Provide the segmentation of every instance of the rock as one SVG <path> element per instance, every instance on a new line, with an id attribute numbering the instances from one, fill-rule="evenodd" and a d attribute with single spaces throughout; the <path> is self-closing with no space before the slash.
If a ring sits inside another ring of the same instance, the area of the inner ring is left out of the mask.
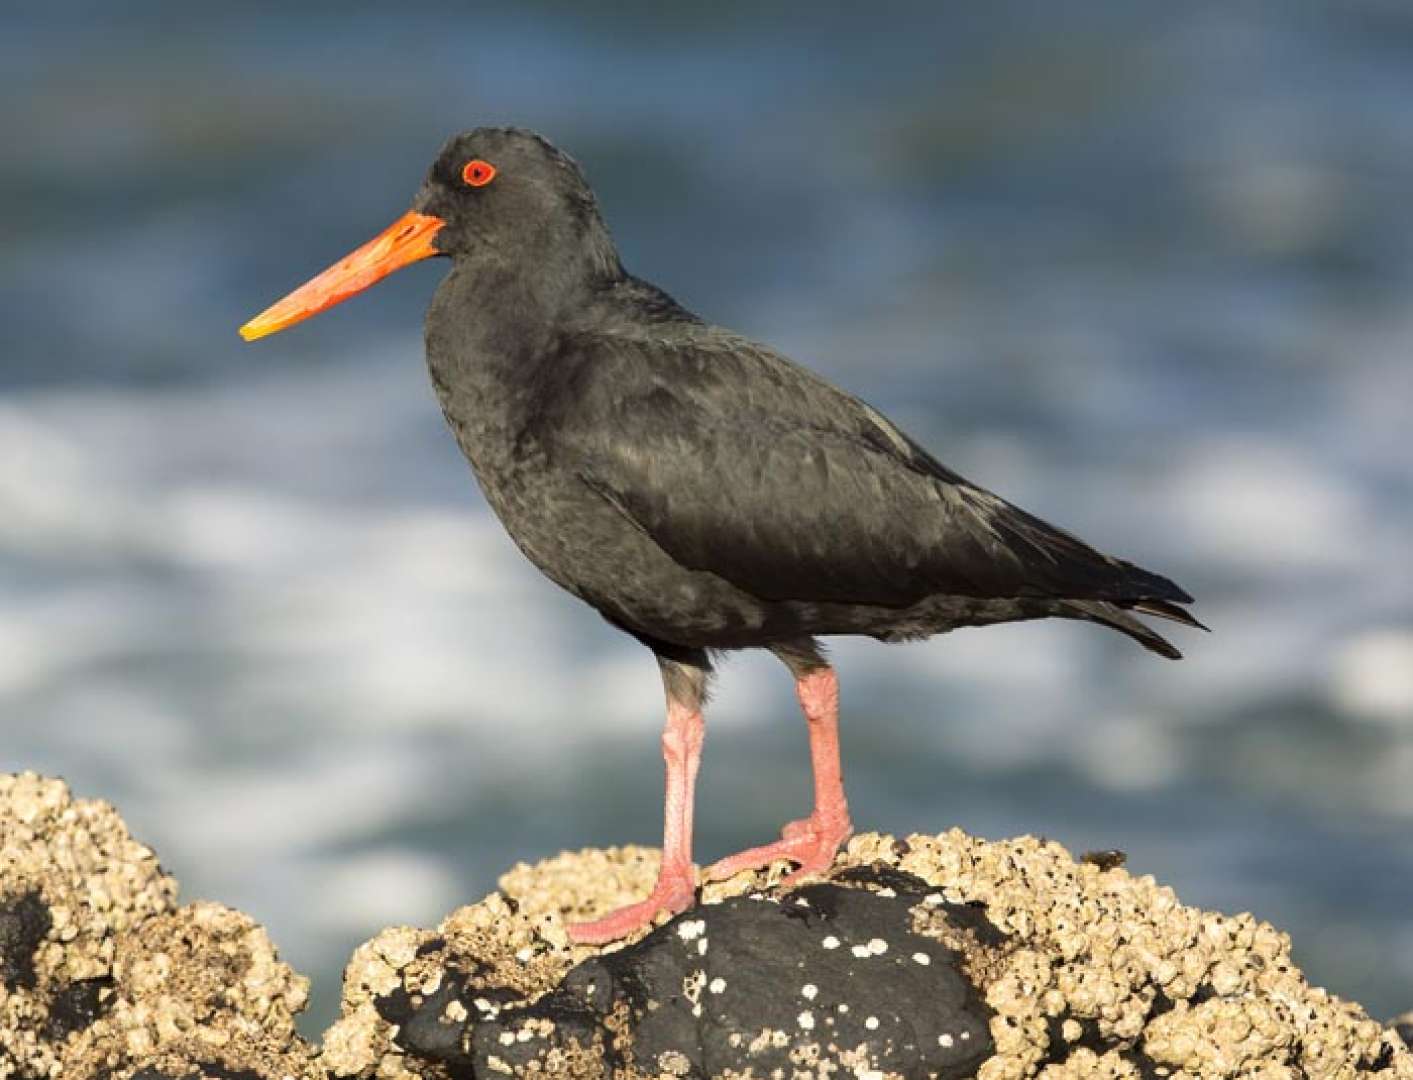
<path id="1" fill-rule="evenodd" d="M 467 969 L 448 938 L 431 938 L 415 955 L 442 975 L 433 985 L 400 983 L 373 1001 L 380 1019 L 398 1028 L 392 1041 L 401 1052 L 448 1067 L 452 1075 L 489 1076 L 497 1072 L 525 1073 L 574 1060 L 585 1075 L 608 1076 L 617 1068 L 635 1075 L 715 1076 L 752 1067 L 762 1076 L 789 1075 L 836 1060 L 873 1073 L 968 1077 L 991 1052 L 990 1013 L 965 972 L 974 952 L 998 955 L 1006 940 L 974 910 L 947 904 L 931 912 L 927 927 L 965 945 L 965 952 L 915 928 L 914 911 L 930 890 L 919 880 L 908 893 L 826 884 L 806 886 L 781 900 L 763 893 L 734 897 L 680 916 L 631 946 L 582 961 L 568 970 L 552 992 L 534 999 Z"/>
<path id="2" fill-rule="evenodd" d="M 309 1047 L 294 1034 L 293 1017 L 307 998 L 307 981 L 279 962 L 265 932 L 244 915 L 215 904 L 176 905 L 177 884 L 162 871 L 151 851 L 132 839 L 114 810 L 102 802 L 72 799 L 63 782 L 23 774 L 0 777 L 0 1079 L 58 1077 L 68 1080 L 112 1080 L 207 1077 L 229 1080 L 277 1080 L 320 1076 Z"/>
<path id="3" fill-rule="evenodd" d="M 1358 1007 L 1309 986 L 1290 960 L 1287 936 L 1247 915 L 1227 916 L 1187 907 L 1150 877 L 1133 877 L 1110 852 L 1078 862 L 1056 844 L 1030 838 L 988 843 L 955 830 L 938 836 L 855 836 L 824 880 L 784 891 L 781 866 L 704 887 L 698 907 L 608 950 L 571 945 L 563 926 L 645 894 L 656 872 L 657 853 L 641 847 L 582 852 L 511 870 L 497 893 L 452 913 L 434 930 L 391 928 L 356 950 L 346 970 L 342 1013 L 316 1051 L 293 1030 L 308 984 L 279 960 L 265 932 L 242 914 L 209 902 L 177 907 L 175 885 L 105 804 L 72 799 L 63 783 L 28 775 L 0 777 L 0 1080 L 314 1080 L 459 1080 L 500 1077 L 887 1078 L 899 1077 L 1062 1078 L 1348 1077 L 1376 1073 L 1388 1080 L 1413 1080 L 1413 1058 L 1396 1028 L 1371 1021 Z"/>
<path id="4" fill-rule="evenodd" d="M 1184 906 L 1149 876 L 1135 877 L 1110 858 L 1077 862 L 1058 845 L 1028 837 L 995 844 L 954 831 L 938 836 L 859 836 L 839 855 L 828 881 L 782 892 L 780 867 L 704 888 L 701 905 L 622 946 L 603 950 L 569 945 L 563 920 L 591 917 L 647 891 L 655 872 L 655 853 L 638 847 L 567 855 L 506 874 L 499 893 L 450 915 L 435 931 L 390 930 L 359 949 L 346 977 L 343 1016 L 325 1038 L 323 1062 L 335 1076 L 369 1078 L 536 1076 L 627 1077 L 818 1077 L 1145 1078 L 1350 1076 L 1376 1072 L 1391 1080 L 1413 1078 L 1413 1057 L 1396 1036 L 1354 1006 L 1309 986 L 1290 960 L 1288 937 L 1248 915 L 1227 916 Z"/>

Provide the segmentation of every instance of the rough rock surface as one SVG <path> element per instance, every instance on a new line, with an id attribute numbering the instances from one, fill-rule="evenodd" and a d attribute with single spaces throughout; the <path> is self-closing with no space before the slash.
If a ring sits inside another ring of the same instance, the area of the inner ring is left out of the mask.
<path id="1" fill-rule="evenodd" d="M 1413 1080 L 1413 1057 L 1396 1031 L 1307 983 L 1290 961 L 1288 938 L 1248 915 L 1226 916 L 1186 907 L 1149 877 L 1131 876 L 1115 853 L 1076 862 L 1058 845 L 1030 838 L 994 843 L 967 836 L 855 837 L 824 881 L 782 891 L 782 866 L 706 887 L 696 909 L 608 950 L 570 945 L 563 926 L 645 894 L 656 872 L 657 852 L 636 847 L 567 855 L 508 872 L 496 894 L 452 913 L 436 930 L 391 928 L 356 950 L 346 972 L 342 1015 L 317 1051 L 297 1037 L 292 1020 L 306 999 L 307 982 L 280 962 L 265 932 L 241 914 L 209 902 L 177 907 L 175 884 L 106 804 L 72 799 L 62 781 L 0 775 L 0 1080 L 272 1080 L 346 1077 L 412 1080 L 510 1076 L 755 1078 L 1024 1077 L 1380 1077 Z"/>
<path id="2" fill-rule="evenodd" d="M 336 1076 L 398 1080 L 500 1076 L 850 1077 L 1153 1077 L 1413 1077 L 1413 1058 L 1394 1031 L 1368 1018 L 1360 1008 L 1309 986 L 1290 960 L 1288 937 L 1249 915 L 1228 916 L 1179 905 L 1171 889 L 1123 870 L 1120 859 L 1074 860 L 1060 845 L 1031 838 L 989 843 L 955 830 L 940 836 L 858 836 L 837 859 L 827 882 L 782 894 L 779 867 L 705 888 L 702 905 L 612 951 L 569 945 L 562 926 L 646 893 L 656 871 L 656 852 L 636 847 L 564 856 L 507 873 L 497 894 L 452 914 L 437 930 L 390 929 L 358 950 L 346 974 L 343 1018 L 326 1035 L 322 1062 Z"/>
<path id="3" fill-rule="evenodd" d="M 908 881 L 909 892 L 818 883 L 793 892 L 784 904 L 762 893 L 734 897 L 687 912 L 633 945 L 584 960 L 570 969 L 555 990 L 532 1001 L 521 987 L 503 985 L 470 967 L 449 938 L 429 938 L 412 955 L 433 975 L 411 985 L 402 980 L 371 1002 L 378 1019 L 398 1028 L 393 1042 L 409 1055 L 444 1065 L 453 1076 L 491 1076 L 572 1063 L 585 1075 L 718 1076 L 752 1067 L 762 1076 L 824 1075 L 831 1063 L 874 1074 L 970 1076 L 990 1052 L 989 1013 L 965 971 L 975 954 L 996 955 L 1006 941 L 977 910 L 933 900 L 928 928 L 945 927 L 951 945 L 915 926 L 914 909 L 930 892 L 922 882 Z"/>
<path id="4" fill-rule="evenodd" d="M 197 1076 L 266 1080 L 320 1076 L 310 1049 L 295 1036 L 292 1017 L 305 1003 L 308 982 L 279 961 L 265 932 L 244 915 L 212 903 L 176 907 L 176 882 L 163 872 L 152 852 L 132 839 L 115 811 L 102 802 L 72 799 L 64 782 L 24 774 L 0 776 L 0 1079 L 53 1077 L 65 1080 L 181 1080 Z"/>

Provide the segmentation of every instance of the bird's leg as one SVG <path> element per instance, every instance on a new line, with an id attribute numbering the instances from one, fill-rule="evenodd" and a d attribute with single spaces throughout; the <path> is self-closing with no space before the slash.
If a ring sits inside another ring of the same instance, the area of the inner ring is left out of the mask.
<path id="1" fill-rule="evenodd" d="M 593 922 L 570 925 L 566 930 L 573 941 L 583 944 L 602 944 L 619 939 L 652 922 L 660 914 L 674 915 L 692 906 L 695 900 L 696 869 L 692 861 L 692 843 L 694 792 L 704 738 L 703 702 L 709 667 L 704 654 L 698 666 L 659 656 L 667 694 L 667 719 L 662 738 L 666 772 L 663 851 L 657 882 L 646 900 L 620 908 Z"/>
<path id="2" fill-rule="evenodd" d="M 705 872 L 708 880 L 723 880 L 743 870 L 763 867 L 779 859 L 797 863 L 797 868 L 783 883 L 789 887 L 806 877 L 827 872 L 840 846 L 853 834 L 843 787 L 838 738 L 838 685 L 835 673 L 812 647 L 803 655 L 776 650 L 796 674 L 797 695 L 808 726 L 814 782 L 814 809 L 810 817 L 789 823 L 783 828 L 780 841 L 747 850 L 717 862 Z"/>

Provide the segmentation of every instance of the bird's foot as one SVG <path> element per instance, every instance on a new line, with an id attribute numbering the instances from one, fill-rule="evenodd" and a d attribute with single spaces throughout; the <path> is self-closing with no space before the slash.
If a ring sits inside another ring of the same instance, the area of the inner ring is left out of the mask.
<path id="1" fill-rule="evenodd" d="M 797 864 L 797 869 L 781 881 L 784 887 L 793 887 L 806 878 L 824 874 L 829 870 L 840 847 L 852 834 L 852 825 L 848 818 L 831 816 L 827 818 L 816 816 L 788 823 L 783 829 L 779 841 L 746 850 L 718 861 L 705 872 L 704 878 L 708 881 L 725 880 L 744 870 L 765 867 L 778 860 L 786 860 Z"/>
<path id="2" fill-rule="evenodd" d="M 651 925 L 659 914 L 675 915 L 691 907 L 696 901 L 695 867 L 687 866 L 670 870 L 664 868 L 652 892 L 647 899 L 618 909 L 599 919 L 589 922 L 569 925 L 566 929 L 571 940 L 577 944 L 600 945 L 621 939 L 641 928 Z"/>

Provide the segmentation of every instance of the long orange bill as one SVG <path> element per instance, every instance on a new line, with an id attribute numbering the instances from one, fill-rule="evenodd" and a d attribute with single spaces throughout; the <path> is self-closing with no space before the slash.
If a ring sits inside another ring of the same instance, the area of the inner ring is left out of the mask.
<path id="1" fill-rule="evenodd" d="M 438 217 L 409 211 L 377 236 L 240 327 L 240 336 L 249 341 L 280 331 L 329 308 L 372 285 L 398 269 L 439 253 L 433 246 L 433 239 L 445 223 Z"/>

